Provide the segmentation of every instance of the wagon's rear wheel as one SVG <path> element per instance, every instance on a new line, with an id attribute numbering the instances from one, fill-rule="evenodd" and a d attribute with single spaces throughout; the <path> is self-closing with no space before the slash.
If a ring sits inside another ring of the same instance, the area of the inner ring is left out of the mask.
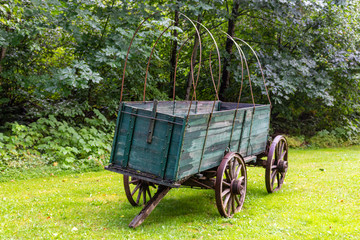
<path id="1" fill-rule="evenodd" d="M 155 195 L 154 190 L 156 190 L 156 185 L 150 182 L 136 178 L 137 177 L 132 177 L 125 175 L 124 176 L 124 185 L 125 191 L 127 198 L 131 205 L 135 206 L 144 205 Z"/>
<path id="2" fill-rule="evenodd" d="M 247 176 L 246 167 L 243 159 L 238 153 L 230 152 L 223 158 L 220 165 L 217 170 L 216 180 L 215 185 L 215 194 L 217 206 L 219 212 L 222 216 L 227 217 L 232 217 L 236 212 L 240 211 L 243 205 L 245 199 L 247 183 Z"/>
<path id="3" fill-rule="evenodd" d="M 266 188 L 269 193 L 280 190 L 284 182 L 285 176 L 288 169 L 288 147 L 286 139 L 280 135 L 275 138 L 270 147 L 268 154 L 266 166 L 265 177 Z"/>

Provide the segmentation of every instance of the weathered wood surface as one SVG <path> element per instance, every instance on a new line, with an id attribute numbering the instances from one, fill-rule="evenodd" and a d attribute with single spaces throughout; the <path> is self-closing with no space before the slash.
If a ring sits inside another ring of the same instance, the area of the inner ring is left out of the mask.
<path id="1" fill-rule="evenodd" d="M 129 225 L 130 228 L 135 228 L 141 224 L 151 213 L 164 197 L 170 190 L 171 189 L 170 187 L 160 186 L 159 186 L 158 190 L 155 194 L 141 211 L 131 222 Z"/>
<path id="2" fill-rule="evenodd" d="M 153 174 L 158 177 L 172 181 L 178 181 L 184 178 L 219 165 L 225 150 L 229 147 L 231 151 L 239 152 L 244 157 L 261 153 L 265 151 L 268 134 L 270 118 L 270 105 L 255 105 L 255 112 L 252 104 L 240 104 L 240 108 L 236 110 L 237 103 L 228 103 L 216 102 L 214 114 L 210 114 L 214 102 L 193 102 L 187 124 L 186 119 L 190 101 L 185 102 L 158 102 L 156 116 L 153 112 L 153 102 L 139 102 L 123 103 L 118 117 L 111 158 L 111 163 L 118 165 L 123 168 L 128 168 L 147 173 Z M 149 144 L 149 129 L 153 130 Z"/>
<path id="3" fill-rule="evenodd" d="M 190 106 L 190 102 L 191 104 L 190 113 L 193 114 L 204 113 L 210 113 L 214 102 L 210 101 L 194 101 L 191 103 L 191 101 L 177 101 L 173 102 L 165 101 L 159 101 L 158 104 L 157 108 L 157 112 L 172 115 L 180 116 L 182 117 L 187 115 Z M 125 103 L 129 106 L 131 106 L 147 110 L 152 110 L 154 105 L 154 102 L 150 101 L 152 102 L 133 102 Z M 216 101 L 214 109 L 217 110 L 219 109 L 219 101 Z"/>
<path id="4" fill-rule="evenodd" d="M 251 155 L 260 153 L 265 150 L 268 133 L 270 116 L 270 106 L 259 106 L 255 107 L 255 113 L 253 107 L 238 109 L 235 117 L 235 109 L 226 110 L 213 113 L 208 128 L 207 126 L 210 116 L 209 114 L 204 114 L 190 115 L 188 124 L 185 132 L 177 174 L 177 179 L 181 179 L 185 177 L 219 165 L 226 149 L 229 147 L 231 151 L 239 152 L 244 157 Z"/>
<path id="5" fill-rule="evenodd" d="M 120 166 L 124 168 L 129 168 L 148 173 L 168 179 L 174 180 L 177 159 L 183 121 L 183 118 L 181 118 L 160 113 L 156 113 L 155 123 L 151 123 L 153 119 L 145 117 L 152 117 L 151 110 L 138 109 L 130 106 L 125 105 L 122 109 L 121 116 L 118 123 L 114 146 L 112 152 L 112 163 Z M 151 124 L 155 124 L 151 138 L 151 143 L 147 143 L 149 127 Z M 178 124 L 173 124 L 173 122 Z"/>

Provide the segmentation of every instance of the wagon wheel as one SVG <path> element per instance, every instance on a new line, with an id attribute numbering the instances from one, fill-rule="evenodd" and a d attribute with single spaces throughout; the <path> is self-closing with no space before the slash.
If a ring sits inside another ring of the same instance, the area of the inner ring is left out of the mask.
<path id="1" fill-rule="evenodd" d="M 144 205 L 153 197 L 154 193 L 152 193 L 152 188 L 156 190 L 156 185 L 150 182 L 143 180 L 141 180 L 135 177 L 130 177 L 126 175 L 124 175 L 124 185 L 125 191 L 127 198 L 131 205 L 135 206 Z"/>
<path id="2" fill-rule="evenodd" d="M 284 182 L 285 176 L 288 169 L 288 147 L 286 139 L 280 135 L 275 138 L 270 147 L 268 154 L 266 165 L 265 178 L 266 186 L 268 193 L 271 193 L 279 190 Z"/>
<path id="3" fill-rule="evenodd" d="M 232 217 L 236 212 L 240 211 L 243 205 L 245 199 L 247 183 L 247 176 L 246 167 L 243 158 L 237 153 L 229 152 L 222 160 L 220 165 L 217 170 L 216 180 L 215 185 L 215 194 L 217 207 L 220 214 L 224 217 Z"/>

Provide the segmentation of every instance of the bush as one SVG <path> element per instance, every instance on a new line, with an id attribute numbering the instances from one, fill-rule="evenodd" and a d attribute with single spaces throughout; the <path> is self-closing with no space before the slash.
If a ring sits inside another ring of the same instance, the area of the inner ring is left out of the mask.
<path id="1" fill-rule="evenodd" d="M 337 135 L 334 131 L 330 132 L 326 130 L 323 130 L 319 132 L 314 136 L 309 139 L 309 143 L 311 147 L 320 148 L 338 147 L 342 145 L 343 145 L 344 142 L 341 136 Z"/>
<path id="2" fill-rule="evenodd" d="M 343 128 L 336 128 L 336 129 L 330 132 L 326 130 L 324 130 L 317 132 L 317 134 L 309 139 L 309 143 L 310 147 L 321 148 L 337 147 L 344 146 L 356 145 L 360 144 L 360 137 L 359 133 Z"/>
<path id="3" fill-rule="evenodd" d="M 21 125 L 16 122 L 7 124 L 5 133 L 0 133 L 0 172 L 8 168 L 28 168 L 41 166 L 49 164 L 57 165 L 64 169 L 74 169 L 78 168 L 91 167 L 95 165 L 102 165 L 108 161 L 111 149 L 111 145 L 115 124 L 107 120 L 97 109 L 94 110 L 95 116 L 92 118 L 84 118 L 86 125 L 71 125 L 65 121 L 59 121 L 52 114 L 47 118 L 41 118 L 34 122 L 28 125 Z"/>
<path id="4" fill-rule="evenodd" d="M 288 145 L 291 148 L 298 148 L 305 147 L 305 136 L 289 136 L 287 135 L 286 137 Z"/>

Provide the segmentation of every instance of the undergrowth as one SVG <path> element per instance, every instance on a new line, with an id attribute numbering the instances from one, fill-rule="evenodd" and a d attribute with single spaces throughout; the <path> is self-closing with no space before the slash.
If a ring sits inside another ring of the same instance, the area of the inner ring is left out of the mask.
<path id="1" fill-rule="evenodd" d="M 298 136 L 286 136 L 289 147 L 294 148 L 325 148 L 344 147 L 354 145 L 360 145 L 360 133 L 356 134 L 351 134 L 347 132 L 343 129 L 338 128 L 332 131 L 323 130 L 318 132 L 313 136 L 307 137 L 302 135 Z"/>
<path id="2" fill-rule="evenodd" d="M 109 159 L 115 125 L 113 121 L 109 121 L 99 110 L 93 109 L 90 117 L 85 114 L 73 114 L 69 117 L 55 113 L 46 117 L 41 117 L 37 121 L 27 124 L 20 124 L 16 122 L 6 124 L 0 130 L 0 181 L 7 181 L 13 179 L 20 179 L 45 176 L 53 173 L 62 171 L 83 172 L 102 169 Z M 346 146 L 360 144 L 360 135 L 350 135 L 342 129 L 337 129 L 330 132 L 326 130 L 320 131 L 316 135 L 311 137 L 299 136 L 287 136 L 288 144 L 290 148 L 324 148 Z"/>
<path id="3" fill-rule="evenodd" d="M 34 122 L 27 125 L 18 124 L 17 122 L 11 123 L 7 123 L 3 132 L 0 132 L 0 171 L 4 173 L 10 169 L 26 169 L 48 165 L 58 166 L 62 169 L 69 169 L 73 170 L 78 169 L 92 168 L 98 166 L 102 166 L 108 161 L 110 152 L 114 128 L 114 123 L 107 120 L 104 115 L 95 109 L 94 111 L 95 115 L 91 118 L 85 117 L 83 124 L 68 123 L 66 120 L 58 120 L 53 114 L 46 118 L 41 118 Z"/>

